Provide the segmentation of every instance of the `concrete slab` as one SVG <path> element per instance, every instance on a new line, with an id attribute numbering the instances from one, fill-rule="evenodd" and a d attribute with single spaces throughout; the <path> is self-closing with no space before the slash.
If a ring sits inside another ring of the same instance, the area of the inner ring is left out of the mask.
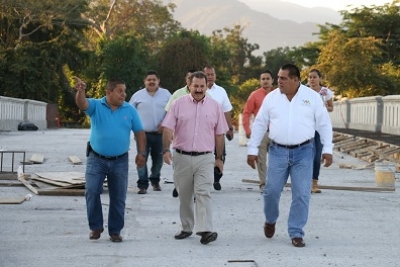
<path id="1" fill-rule="evenodd" d="M 197 236 L 177 241 L 173 237 L 179 229 L 178 199 L 172 197 L 172 167 L 164 165 L 162 172 L 162 192 L 149 191 L 146 195 L 135 194 L 137 175 L 134 163 L 135 146 L 132 141 L 130 157 L 131 162 L 125 226 L 122 232 L 125 241 L 117 244 L 109 242 L 106 230 L 98 241 L 88 241 L 89 229 L 87 223 L 84 196 L 46 196 L 36 195 L 22 205 L 0 205 L 0 267 L 19 266 L 63 267 L 96 266 L 189 266 L 193 267 L 216 266 L 276 266 L 377 266 L 394 267 L 399 265 L 400 182 L 396 180 L 396 192 L 371 192 L 323 190 L 321 194 L 313 194 L 311 198 L 309 220 L 305 230 L 306 248 L 293 248 L 287 233 L 287 220 L 291 197 L 290 188 L 284 188 L 281 199 L 281 214 L 277 224 L 276 235 L 271 239 L 265 239 L 263 232 L 263 200 L 256 184 L 242 183 L 242 179 L 257 179 L 257 172 L 246 165 L 246 147 L 239 147 L 237 137 L 227 144 L 227 158 L 221 192 L 213 191 L 214 209 L 214 226 L 219 235 L 217 241 L 205 246 L 201 245 Z M 61 171 L 72 172 L 85 172 L 85 149 L 90 130 L 68 129 L 60 129 L 32 132 L 0 132 L 0 148 L 45 154 L 47 160 L 42 164 L 25 166 L 25 173 Z M 375 186 L 374 169 L 353 170 L 340 168 L 338 163 L 365 165 L 363 161 L 335 152 L 333 167 L 321 169 L 321 185 L 344 186 Z M 23 187 L 0 187 L 0 197 L 24 196 L 31 191 Z M 73 165 L 64 159 L 72 154 L 84 160 L 82 165 Z M 108 194 L 102 196 L 104 217 L 106 223 L 109 203 Z M 244 263 L 231 261 L 249 261 Z"/>

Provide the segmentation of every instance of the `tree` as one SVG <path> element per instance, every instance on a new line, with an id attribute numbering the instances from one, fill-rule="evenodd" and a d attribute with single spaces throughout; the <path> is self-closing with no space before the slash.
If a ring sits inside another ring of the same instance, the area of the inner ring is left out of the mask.
<path id="1" fill-rule="evenodd" d="M 325 74 L 327 86 L 331 87 L 335 90 L 335 94 L 341 94 L 350 98 L 355 97 L 375 95 L 380 95 L 384 94 L 384 88 L 381 86 L 385 83 L 379 71 L 379 67 L 373 64 L 373 58 L 380 54 L 377 45 L 379 41 L 372 37 L 360 38 L 347 38 L 344 34 L 339 31 L 330 32 L 327 44 L 322 48 L 318 63 L 316 67 Z"/>
<path id="2" fill-rule="evenodd" d="M 89 38 L 93 38 L 96 44 L 98 40 L 110 40 L 121 34 L 134 34 L 145 42 L 150 50 L 156 52 L 160 47 L 163 41 L 169 36 L 181 29 L 180 23 L 174 20 L 172 13 L 176 6 L 172 3 L 165 6 L 158 0 L 129 0 L 125 1 L 117 0 L 90 0 L 90 8 L 83 16 L 89 25 L 91 30 L 88 33 Z"/>
<path id="3" fill-rule="evenodd" d="M 242 37 L 242 35 L 244 28 L 239 25 L 235 25 L 232 29 L 226 27 L 222 30 L 218 30 L 214 31 L 211 37 L 212 52 L 211 61 L 218 71 L 218 80 L 222 85 L 225 81 L 231 85 L 238 85 L 249 79 L 259 75 L 262 68 L 262 56 L 254 56 L 252 53 L 260 48 L 258 44 L 249 44 L 247 38 Z"/>
<path id="4" fill-rule="evenodd" d="M 208 64 L 211 50 L 209 39 L 197 31 L 181 31 L 166 40 L 163 46 L 157 56 L 158 67 L 158 71 L 160 75 L 162 86 L 169 89 L 172 92 L 185 85 L 184 77 L 189 69 L 201 70 Z"/>
<path id="5" fill-rule="evenodd" d="M 400 15 L 399 17 L 400 9 L 400 0 L 396 0 L 382 6 L 378 6 L 355 8 L 350 11 L 342 11 L 343 19 L 342 28 L 346 30 L 346 36 L 350 38 L 355 37 L 373 37 L 378 40 L 380 40 L 379 47 L 384 51 L 373 59 L 378 63 L 392 62 L 397 65 L 400 64 Z"/>
<path id="6" fill-rule="evenodd" d="M 14 1 L 6 1 L 2 4 L 0 26 L 0 38 L 1 42 L 0 51 L 0 93 L 13 97 L 27 98 L 54 103 L 58 103 L 58 98 L 61 92 L 69 89 L 63 70 L 64 65 L 78 66 L 79 62 L 85 55 L 78 46 L 78 41 L 83 35 L 83 27 L 78 23 L 80 14 L 86 7 L 86 2 L 82 0 L 69 0 L 65 1 L 57 0 L 34 1 L 30 0 L 24 1 L 16 0 Z"/>

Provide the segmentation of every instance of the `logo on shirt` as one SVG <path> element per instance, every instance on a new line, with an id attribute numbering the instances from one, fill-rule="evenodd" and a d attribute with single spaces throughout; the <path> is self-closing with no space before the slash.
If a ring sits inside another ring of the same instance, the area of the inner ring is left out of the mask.
<path id="1" fill-rule="evenodd" d="M 310 106 L 311 104 L 310 100 L 302 100 L 302 105 Z"/>

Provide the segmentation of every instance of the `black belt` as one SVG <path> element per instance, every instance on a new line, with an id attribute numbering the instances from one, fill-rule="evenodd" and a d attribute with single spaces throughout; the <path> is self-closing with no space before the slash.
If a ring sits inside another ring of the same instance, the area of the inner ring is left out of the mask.
<path id="1" fill-rule="evenodd" d="M 213 152 L 208 151 L 206 152 L 189 152 L 178 149 L 175 149 L 177 153 L 179 153 L 185 155 L 196 156 L 208 154 Z"/>
<path id="2" fill-rule="evenodd" d="M 99 154 L 93 150 L 90 151 L 96 156 L 103 159 L 110 160 L 115 160 L 124 156 L 129 152 L 127 152 L 121 155 L 117 156 L 104 156 Z"/>
<path id="3" fill-rule="evenodd" d="M 154 132 L 144 132 L 147 134 L 161 134 L 157 131 L 152 131 Z"/>
<path id="4" fill-rule="evenodd" d="M 311 139 L 308 140 L 302 143 L 295 145 L 285 145 L 279 144 L 273 141 L 271 142 L 274 144 L 280 147 L 286 148 L 288 149 L 292 149 L 300 147 L 309 143 L 313 140 Z"/>

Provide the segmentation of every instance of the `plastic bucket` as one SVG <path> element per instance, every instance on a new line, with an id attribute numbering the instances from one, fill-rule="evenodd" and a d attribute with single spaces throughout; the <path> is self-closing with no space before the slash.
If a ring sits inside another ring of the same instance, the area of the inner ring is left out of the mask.
<path id="1" fill-rule="evenodd" d="M 376 185 L 379 187 L 395 187 L 395 174 L 394 176 L 396 165 L 395 167 L 395 163 L 387 162 L 376 162 L 375 165 L 375 175 Z"/>

